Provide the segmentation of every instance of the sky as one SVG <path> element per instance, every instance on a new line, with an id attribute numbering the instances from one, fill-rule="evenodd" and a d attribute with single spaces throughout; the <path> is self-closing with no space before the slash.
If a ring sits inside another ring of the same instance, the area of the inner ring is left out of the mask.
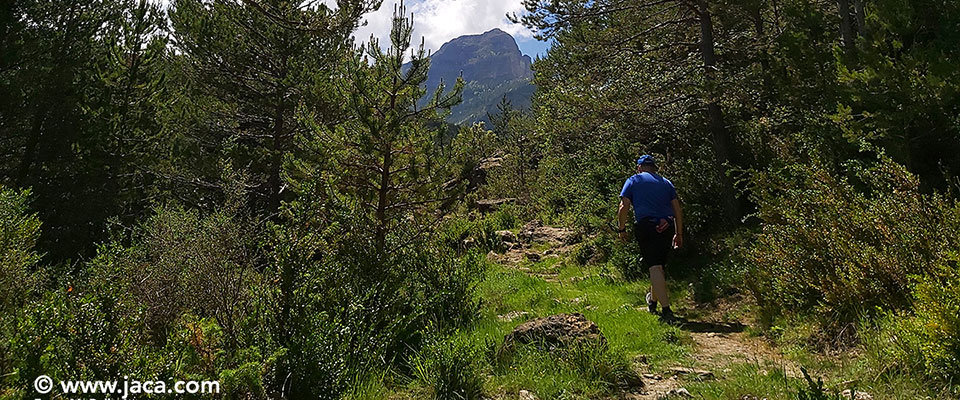
<path id="1" fill-rule="evenodd" d="M 404 4 L 407 10 L 406 15 L 413 14 L 414 24 L 414 38 L 418 40 L 423 37 L 426 49 L 436 51 L 442 44 L 462 35 L 478 34 L 497 28 L 510 33 L 517 41 L 522 52 L 534 58 L 538 55 L 544 55 L 548 45 L 533 38 L 532 33 L 521 25 L 512 23 L 506 18 L 506 14 L 523 12 L 522 0 L 406 0 Z M 360 28 L 355 35 L 355 40 L 368 41 L 371 34 L 379 38 L 382 44 L 388 42 L 391 19 L 398 0 L 385 0 L 378 11 L 367 14 L 365 20 L 367 25 Z"/>
<path id="2" fill-rule="evenodd" d="M 406 15 L 413 14 L 415 44 L 422 36 L 426 49 L 434 51 L 438 50 L 442 44 L 462 35 L 479 34 L 497 28 L 510 33 L 517 41 L 522 52 L 534 58 L 538 55 L 545 55 L 548 45 L 533 38 L 532 33 L 521 25 L 511 23 L 505 16 L 509 13 L 519 13 L 523 11 L 522 0 L 405 0 Z M 381 44 L 389 43 L 389 34 L 392 15 L 399 0 L 383 0 L 383 4 L 378 11 L 367 14 L 364 19 L 367 24 L 359 28 L 355 35 L 355 40 L 367 42 L 372 34 L 380 39 Z M 329 5 L 335 5 L 337 0 L 320 0 Z M 172 0 L 154 0 L 165 6 Z"/>

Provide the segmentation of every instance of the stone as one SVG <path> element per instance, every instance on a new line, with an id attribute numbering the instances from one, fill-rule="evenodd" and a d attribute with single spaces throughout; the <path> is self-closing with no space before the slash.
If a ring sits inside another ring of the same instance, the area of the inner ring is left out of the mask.
<path id="1" fill-rule="evenodd" d="M 505 336 L 502 350 L 511 350 L 517 343 L 543 345 L 551 349 L 565 347 L 580 342 L 606 344 L 605 339 L 596 323 L 589 320 L 579 313 L 560 314 L 534 319 L 519 325 L 511 332 Z"/>
<path id="2" fill-rule="evenodd" d="M 673 389 L 668 392 L 668 396 L 672 396 L 683 397 L 688 398 L 693 397 L 689 391 L 687 389 L 683 388 L 679 388 L 677 389 Z"/>
<path id="3" fill-rule="evenodd" d="M 535 262 L 540 260 L 541 259 L 541 255 L 537 253 L 533 252 L 527 252 L 526 254 L 525 252 L 525 257 L 529 260 Z"/>
<path id="4" fill-rule="evenodd" d="M 529 313 L 524 311 L 511 311 L 505 314 L 498 315 L 498 320 L 502 322 L 509 322 L 520 318 L 529 315 Z"/>
<path id="5" fill-rule="evenodd" d="M 518 394 L 519 394 L 519 398 L 522 400 L 538 400 L 537 396 L 531 392 L 527 390 L 520 390 Z"/>
<path id="6" fill-rule="evenodd" d="M 634 371 L 632 371 L 622 376 L 621 381 L 622 387 L 629 390 L 636 389 L 642 389 L 645 385 L 641 376 Z"/>
<path id="7" fill-rule="evenodd" d="M 516 235 L 511 231 L 507 230 L 495 231 L 495 234 L 499 237 L 502 242 L 507 243 L 516 243 L 517 239 Z"/>
<path id="8" fill-rule="evenodd" d="M 475 208 L 482 213 L 486 213 L 490 212 L 495 211 L 505 204 L 510 204 L 515 202 L 518 200 L 515 198 L 505 198 L 501 199 L 489 199 L 477 200 L 475 203 Z"/>
<path id="9" fill-rule="evenodd" d="M 690 368 L 682 367 L 675 367 L 668 370 L 675 375 L 695 375 L 701 378 L 709 379 L 714 377 L 713 373 L 709 371 Z"/>
<path id="10" fill-rule="evenodd" d="M 573 231 L 563 228 L 544 226 L 538 221 L 535 220 L 528 223 L 522 228 L 518 237 L 522 240 L 527 242 L 551 244 L 554 245 L 561 245 L 571 241 L 573 238 Z"/>
<path id="11" fill-rule="evenodd" d="M 850 389 L 845 389 L 841 394 L 841 398 L 845 399 L 860 400 L 873 400 L 873 397 L 869 394 L 865 392 L 859 391 L 854 392 Z"/>

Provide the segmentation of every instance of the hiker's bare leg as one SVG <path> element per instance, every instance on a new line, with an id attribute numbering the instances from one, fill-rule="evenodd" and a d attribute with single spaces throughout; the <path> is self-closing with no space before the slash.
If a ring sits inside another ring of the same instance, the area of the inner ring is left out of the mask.
<path id="1" fill-rule="evenodd" d="M 663 266 L 658 265 L 650 268 L 649 267 L 652 291 L 654 299 L 658 301 L 662 307 L 666 308 L 670 307 L 669 297 L 665 280 Z"/>

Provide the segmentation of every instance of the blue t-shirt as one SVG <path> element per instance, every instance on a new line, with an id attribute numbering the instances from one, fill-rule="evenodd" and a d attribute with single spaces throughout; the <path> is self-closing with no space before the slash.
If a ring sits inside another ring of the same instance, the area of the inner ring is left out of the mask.
<path id="1" fill-rule="evenodd" d="M 671 181 L 659 175 L 647 172 L 643 172 L 627 179 L 619 197 L 625 197 L 631 200 L 636 221 L 646 218 L 662 219 L 674 216 L 672 205 L 672 200 L 677 198 L 676 190 Z"/>

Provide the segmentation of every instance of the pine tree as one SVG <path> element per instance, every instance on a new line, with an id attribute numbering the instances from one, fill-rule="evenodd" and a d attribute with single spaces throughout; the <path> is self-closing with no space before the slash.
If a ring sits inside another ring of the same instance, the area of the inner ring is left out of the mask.
<path id="1" fill-rule="evenodd" d="M 383 253 L 405 245 L 402 241 L 387 245 L 390 234 L 402 229 L 409 235 L 416 235 L 436 221 L 434 211 L 447 195 L 441 188 L 447 177 L 436 129 L 443 129 L 442 114 L 461 101 L 463 82 L 460 78 L 448 92 L 442 84 L 434 91 L 424 106 L 418 103 L 428 92 L 422 86 L 427 79 L 430 63 L 422 44 L 415 48 L 411 47 L 413 21 L 404 16 L 404 8 L 401 4 L 395 11 L 388 50 L 381 49 L 379 42 L 374 37 L 349 60 L 343 82 L 339 87 L 341 94 L 349 99 L 346 106 L 350 117 L 344 124 L 318 129 L 314 143 L 327 144 L 324 153 L 335 159 L 339 189 L 357 200 L 370 218 L 377 251 Z M 408 53 L 411 60 L 403 63 Z"/>
<path id="2" fill-rule="evenodd" d="M 232 0 L 176 0 L 172 5 L 173 43 L 177 53 L 175 60 L 183 98 L 180 107 L 187 123 L 179 127 L 189 152 L 180 163 L 194 166 L 193 170 L 179 171 L 183 182 L 190 182 L 198 189 L 217 186 L 220 159 L 225 158 L 248 173 L 256 207 L 271 214 L 276 212 L 283 198 L 283 164 L 285 156 L 296 153 L 294 137 L 306 128 L 297 118 L 297 108 L 301 103 L 322 100 L 323 96 L 314 96 L 313 89 L 328 79 L 350 48 L 350 36 L 364 13 L 379 7 L 379 1 L 361 0 L 339 1 L 335 11 L 321 2 L 303 2 L 288 0 L 248 1 Z M 337 108 L 311 104 L 316 109 Z M 318 117 L 325 121 L 332 117 L 327 114 Z"/>
<path id="3" fill-rule="evenodd" d="M 32 189 L 35 196 L 34 205 L 44 223 L 41 248 L 54 260 L 89 254 L 98 240 L 104 237 L 106 221 L 113 216 L 131 217 L 140 209 L 148 184 L 142 177 L 143 155 L 151 153 L 141 145 L 159 131 L 156 114 L 159 106 L 160 71 L 165 51 L 163 37 L 158 30 L 163 23 L 158 7 L 131 0 L 100 0 L 93 1 L 31 2 L 18 0 L 8 11 L 1 41 L 11 47 L 4 47 L 0 75 L 0 129 L 4 158 L 0 163 L 4 180 L 9 184 Z"/>

